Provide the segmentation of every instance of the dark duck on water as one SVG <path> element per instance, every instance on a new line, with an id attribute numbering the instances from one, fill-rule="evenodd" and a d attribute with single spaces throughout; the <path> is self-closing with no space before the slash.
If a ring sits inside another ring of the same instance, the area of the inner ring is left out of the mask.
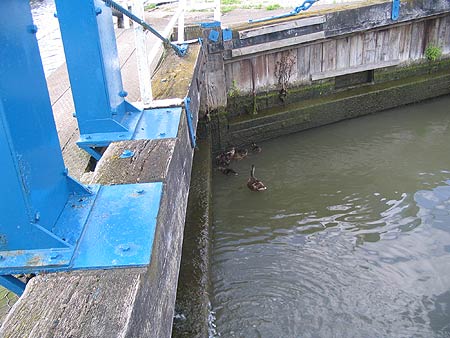
<path id="1" fill-rule="evenodd" d="M 267 190 L 267 187 L 259 180 L 254 176 L 255 168 L 255 167 L 256 166 L 252 165 L 250 174 L 250 178 L 248 179 L 247 186 L 250 190 L 255 191 L 262 191 Z"/>
<path id="2" fill-rule="evenodd" d="M 231 160 L 235 154 L 235 150 L 234 146 L 231 150 L 224 152 L 220 153 L 216 158 L 216 164 L 220 166 L 227 166 L 230 164 Z"/>

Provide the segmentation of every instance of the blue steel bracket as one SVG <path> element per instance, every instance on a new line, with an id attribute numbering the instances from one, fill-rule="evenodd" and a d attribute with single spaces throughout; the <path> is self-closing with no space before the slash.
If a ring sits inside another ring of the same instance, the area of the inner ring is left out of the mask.
<path id="1" fill-rule="evenodd" d="M 400 0 L 393 0 L 392 7 L 392 11 L 391 16 L 392 20 L 397 21 L 399 17 L 400 7 Z"/>
<path id="2" fill-rule="evenodd" d="M 0 168 L 0 283 L 19 294 L 23 291 L 23 284 L 9 276 L 14 274 L 63 271 L 81 269 L 105 269 L 119 267 L 136 267 L 149 265 L 162 191 L 162 182 L 139 184 L 85 187 L 70 177 L 64 165 L 36 37 L 36 27 L 33 23 L 29 0 L 0 0 L 0 46 L 7 46 L 0 49 L 0 153 L 2 157 Z M 151 135 L 155 138 L 177 134 L 182 107 L 145 111 L 132 117 L 125 113 L 121 121 L 128 120 L 137 127 L 130 134 L 139 139 Z M 88 1 L 65 1 L 72 3 L 88 3 Z M 125 106 L 127 102 L 121 101 L 119 105 Z M 91 104 L 96 97 L 89 97 Z M 72 16 L 80 16 L 75 11 Z"/>
<path id="3" fill-rule="evenodd" d="M 219 32 L 215 30 L 211 30 L 208 37 L 209 40 L 215 43 L 219 40 Z"/>
<path id="4" fill-rule="evenodd" d="M 222 31 L 223 37 L 223 41 L 228 41 L 232 40 L 232 30 L 227 28 Z"/>
<path id="5" fill-rule="evenodd" d="M 25 273 L 50 272 L 83 269 L 105 269 L 117 267 L 134 267 L 145 266 L 150 263 L 151 251 L 156 225 L 162 190 L 162 182 L 108 186 L 92 186 L 90 194 L 82 195 L 74 194 L 70 196 L 58 220 L 49 231 L 44 232 L 55 240 L 44 248 L 23 245 L 9 248 L 6 244 L 0 252 L 0 275 Z M 37 229 L 44 231 L 43 225 L 33 224 Z M 4 233 L 5 243 L 9 238 Z"/>
<path id="6" fill-rule="evenodd" d="M 187 119 L 188 129 L 191 145 L 192 149 L 196 147 L 196 138 L 195 131 L 193 125 L 193 114 L 191 110 L 190 105 L 191 99 L 187 96 L 184 100 L 186 117 Z"/>
<path id="7" fill-rule="evenodd" d="M 272 16 L 259 19 L 251 19 L 247 21 L 250 23 L 256 23 L 266 21 L 283 18 L 297 15 L 298 14 L 302 11 L 306 11 L 316 2 L 320 0 L 305 0 L 301 5 L 294 8 L 291 12 L 279 15 Z"/>
<path id="8" fill-rule="evenodd" d="M 125 100 L 126 94 L 123 88 L 118 55 L 110 5 L 119 6 L 111 1 L 106 1 L 109 5 L 100 0 L 70 1 L 63 0 L 56 0 L 58 15 L 75 106 L 80 135 L 77 144 L 97 160 L 101 159 L 101 154 L 96 148 L 106 147 L 113 142 L 137 139 L 148 139 L 176 137 L 181 114 L 181 107 L 175 108 L 144 110 L 139 110 Z"/>
<path id="9" fill-rule="evenodd" d="M 86 151 L 92 156 L 98 160 L 102 156 L 94 148 L 105 147 L 114 142 L 129 140 L 160 139 L 169 138 L 176 138 L 182 111 L 182 107 L 168 107 L 166 108 L 160 108 L 144 110 L 139 114 L 130 114 L 122 120 L 123 125 L 127 126 L 126 130 L 120 132 L 98 133 L 82 134 L 77 142 L 78 146 Z"/>

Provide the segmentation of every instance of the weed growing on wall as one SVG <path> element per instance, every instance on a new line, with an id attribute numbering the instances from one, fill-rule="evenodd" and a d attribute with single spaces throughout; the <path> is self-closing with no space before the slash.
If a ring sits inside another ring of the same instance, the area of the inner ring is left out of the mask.
<path id="1" fill-rule="evenodd" d="M 429 45 L 425 50 L 425 54 L 426 58 L 430 61 L 435 61 L 441 57 L 442 53 L 442 51 L 440 47 L 432 45 Z"/>
<path id="2" fill-rule="evenodd" d="M 278 84 L 279 88 L 279 96 L 280 100 L 284 102 L 287 94 L 287 87 L 292 74 L 293 67 L 296 63 L 296 55 L 292 54 L 290 50 L 282 53 L 280 60 L 276 62 L 274 74 L 277 79 Z"/>

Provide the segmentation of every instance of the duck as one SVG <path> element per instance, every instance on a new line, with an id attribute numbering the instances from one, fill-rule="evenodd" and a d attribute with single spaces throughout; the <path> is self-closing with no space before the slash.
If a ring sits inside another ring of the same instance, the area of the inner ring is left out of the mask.
<path id="1" fill-rule="evenodd" d="M 260 146 L 259 146 L 254 142 L 252 142 L 251 147 L 252 152 L 257 153 L 261 152 L 261 150 L 262 150 Z"/>
<path id="2" fill-rule="evenodd" d="M 229 176 L 231 175 L 233 175 L 237 176 L 239 174 L 236 171 L 231 168 L 230 168 L 219 166 L 217 169 L 225 175 Z"/>
<path id="3" fill-rule="evenodd" d="M 248 154 L 248 150 L 246 149 L 237 149 L 234 154 L 232 158 L 235 160 L 241 160 L 247 156 Z"/>
<path id="4" fill-rule="evenodd" d="M 236 152 L 234 147 L 232 147 L 231 150 L 223 152 L 216 156 L 216 164 L 220 166 L 227 166 L 230 164 L 231 160 L 235 154 L 235 152 Z"/>
<path id="5" fill-rule="evenodd" d="M 257 179 L 254 175 L 255 170 L 255 166 L 253 165 L 251 166 L 250 177 L 247 182 L 247 186 L 250 190 L 255 191 L 262 191 L 267 190 L 267 188 L 264 184 L 264 183 Z"/>

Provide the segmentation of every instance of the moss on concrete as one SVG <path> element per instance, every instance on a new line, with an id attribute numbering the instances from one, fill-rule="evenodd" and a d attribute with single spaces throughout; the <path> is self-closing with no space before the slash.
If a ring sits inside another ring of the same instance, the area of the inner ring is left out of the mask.
<path id="1" fill-rule="evenodd" d="M 227 108 L 227 112 L 217 112 L 212 121 L 213 150 L 223 149 L 231 145 L 241 145 L 306 129 L 380 111 L 442 95 L 450 94 L 450 59 L 433 62 L 420 62 L 401 67 L 392 67 L 375 71 L 374 82 L 348 88 L 334 89 L 334 79 L 315 83 L 309 86 L 305 85 L 290 89 L 288 95 L 289 103 L 280 103 L 277 90 L 257 94 L 257 106 L 266 108 L 258 110 L 258 114 L 242 113 L 242 107 L 249 106 L 253 99 L 253 95 L 229 98 L 231 102 Z M 241 108 L 238 112 L 230 110 L 234 107 Z M 278 99 L 278 104 L 273 103 Z"/>
<path id="2" fill-rule="evenodd" d="M 167 54 L 161 63 L 157 71 L 152 80 L 152 88 L 154 99 L 160 99 L 183 98 L 187 95 L 190 83 L 191 83 L 200 49 L 200 45 L 190 45 L 186 56 L 182 57 L 177 56 L 172 49 L 167 50 Z"/>

